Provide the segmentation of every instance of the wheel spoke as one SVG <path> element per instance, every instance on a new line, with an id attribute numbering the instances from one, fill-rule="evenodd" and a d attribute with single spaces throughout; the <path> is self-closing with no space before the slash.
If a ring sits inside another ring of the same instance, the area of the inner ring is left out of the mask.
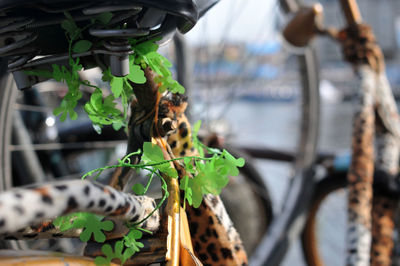
<path id="1" fill-rule="evenodd" d="M 52 108 L 41 106 L 34 105 L 30 105 L 24 104 L 16 103 L 14 104 L 14 108 L 15 110 L 26 111 L 37 112 L 50 113 L 52 112 Z"/>
<path id="2" fill-rule="evenodd" d="M 18 151 L 31 150 L 57 150 L 80 149 L 97 149 L 112 148 L 120 144 L 127 143 L 123 140 L 117 140 L 115 141 L 98 141 L 86 142 L 64 143 L 49 143 L 26 145 L 10 145 L 9 147 L 12 152 Z"/>

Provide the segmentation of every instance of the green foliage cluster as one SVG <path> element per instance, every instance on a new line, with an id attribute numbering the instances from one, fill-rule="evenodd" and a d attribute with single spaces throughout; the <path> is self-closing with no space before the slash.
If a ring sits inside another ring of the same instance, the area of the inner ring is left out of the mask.
<path id="1" fill-rule="evenodd" d="M 113 17 L 113 13 L 104 13 L 92 18 L 89 24 L 82 28 L 78 27 L 70 14 L 65 12 L 66 20 L 62 22 L 61 27 L 65 30 L 65 34 L 69 44 L 69 55 L 68 66 L 52 65 L 52 70 L 36 70 L 26 71 L 28 75 L 35 75 L 53 79 L 67 84 L 68 90 L 59 107 L 55 108 L 54 115 L 59 116 L 61 121 L 66 120 L 68 115 L 74 121 L 78 115 L 75 109 L 82 97 L 81 86 L 87 86 L 94 89 L 88 102 L 84 104 L 84 109 L 93 123 L 94 127 L 99 134 L 103 125 L 112 125 L 115 130 L 127 125 L 128 106 L 134 96 L 134 84 L 144 84 L 146 80 L 143 69 L 149 67 L 157 74 L 155 80 L 159 85 L 160 93 L 168 90 L 173 93 L 184 93 L 184 89 L 178 82 L 173 79 L 169 69 L 172 65 L 168 60 L 157 52 L 158 46 L 155 40 L 129 40 L 134 52 L 129 57 L 129 74 L 125 77 L 114 77 L 108 69 L 103 72 L 102 80 L 110 83 L 111 95 L 104 95 L 102 90 L 88 81 L 80 79 L 79 73 L 83 68 L 78 57 L 73 55 L 87 52 L 98 45 L 84 39 L 83 32 L 89 27 L 96 24 L 107 25 Z M 222 188 L 226 186 L 229 180 L 228 176 L 238 175 L 238 167 L 243 166 L 245 160 L 234 158 L 227 150 L 222 151 L 206 147 L 197 139 L 197 133 L 200 127 L 200 122 L 194 126 L 193 135 L 193 143 L 200 156 L 191 156 L 165 160 L 161 148 L 151 143 L 144 143 L 143 152 L 140 150 L 127 155 L 116 164 L 95 169 L 85 174 L 82 179 L 97 173 L 95 180 L 104 170 L 120 167 L 126 167 L 148 172 L 148 183 L 144 186 L 138 182 L 131 189 L 138 195 L 145 195 L 154 177 L 160 178 L 163 191 L 163 197 L 154 211 L 160 208 L 169 195 L 163 175 L 178 179 L 178 173 L 170 162 L 178 160 L 183 161 L 186 171 L 192 177 L 184 176 L 181 181 L 180 188 L 184 193 L 184 202 L 195 207 L 200 206 L 204 194 L 220 194 Z M 96 241 L 102 243 L 107 239 L 103 231 L 111 231 L 115 225 L 110 221 L 103 221 L 104 217 L 88 213 L 73 213 L 73 214 L 57 218 L 53 223 L 63 231 L 81 228 L 80 240 L 85 242 L 92 238 Z M 95 264 L 100 265 L 109 265 L 113 259 L 119 259 L 122 264 L 144 245 L 140 242 L 142 231 L 138 226 L 154 213 L 150 213 L 146 218 L 134 224 L 127 224 L 130 231 L 124 238 L 116 242 L 113 247 L 109 244 L 104 244 L 101 250 L 105 256 L 99 256 L 95 258 Z M 137 164 L 132 164 L 129 157 L 141 154 L 141 162 Z M 123 111 L 117 108 L 118 100 L 123 105 Z M 205 149 L 209 157 L 205 156 Z"/>
<path id="2" fill-rule="evenodd" d="M 204 195 L 208 194 L 219 195 L 221 191 L 229 182 L 229 176 L 237 176 L 239 173 L 238 167 L 242 167 L 245 162 L 243 158 L 239 158 L 237 159 L 226 150 L 221 151 L 217 149 L 208 148 L 201 143 L 197 137 L 198 132 L 202 123 L 199 121 L 194 125 L 192 135 L 194 147 L 199 151 L 200 157 L 183 157 L 186 172 L 191 174 L 194 177 L 192 178 L 187 175 L 183 177 L 180 183 L 180 189 L 184 191 L 185 204 L 187 202 L 194 207 L 198 208 L 202 201 Z M 211 157 L 204 158 L 204 148 Z"/>
<path id="3" fill-rule="evenodd" d="M 192 134 L 195 145 L 199 150 L 200 156 L 191 156 L 181 157 L 169 160 L 165 160 L 161 148 L 158 146 L 149 142 L 145 142 L 143 146 L 143 151 L 140 164 L 130 164 L 129 157 L 134 154 L 137 155 L 141 153 L 140 150 L 124 157 L 118 164 L 99 168 L 93 170 L 84 175 L 83 179 L 97 172 L 97 176 L 106 169 L 121 167 L 130 167 L 138 170 L 142 169 L 150 172 L 149 181 L 145 187 L 139 183 L 134 185 L 132 189 L 136 194 L 141 195 L 145 194 L 152 180 L 155 174 L 165 183 L 164 179 L 160 173 L 162 173 L 173 178 L 177 178 L 178 174 L 175 168 L 171 166 L 170 162 L 178 160 L 183 160 L 186 172 L 191 174 L 192 178 L 187 175 L 183 177 L 180 183 L 180 189 L 184 191 L 185 205 L 186 201 L 195 208 L 199 207 L 205 194 L 219 195 L 221 191 L 229 182 L 229 176 L 236 176 L 240 173 L 238 167 L 242 167 L 245 162 L 243 158 L 237 159 L 226 150 L 221 151 L 217 149 L 212 149 L 205 146 L 198 140 L 197 133 L 200 127 L 200 123 L 197 123 Z M 206 149 L 210 157 L 205 157 L 203 149 Z M 166 187 L 163 187 L 164 190 L 167 194 Z"/>
<path id="4" fill-rule="evenodd" d="M 94 241 L 101 243 L 105 242 L 106 238 L 104 231 L 111 231 L 114 227 L 114 223 L 109 220 L 103 221 L 103 216 L 96 215 L 84 212 L 74 213 L 69 215 L 56 218 L 53 222 L 54 225 L 59 227 L 61 232 L 73 229 L 83 229 L 80 235 L 80 239 L 82 242 L 86 242 L 90 240 L 93 235 Z M 113 259 L 119 259 L 122 265 L 125 261 L 131 257 L 145 245 L 139 241 L 142 237 L 141 229 L 136 227 L 132 227 L 127 235 L 125 235 L 123 239 L 114 243 L 114 252 L 111 244 L 104 244 L 101 249 L 105 257 L 101 256 L 96 256 L 95 261 L 96 265 L 109 265 Z"/>
<path id="5" fill-rule="evenodd" d="M 57 218 L 53 221 L 53 224 L 60 227 L 60 231 L 64 231 L 75 228 L 76 229 L 84 229 L 80 235 L 80 240 L 83 242 L 87 242 L 91 237 L 93 235 L 95 241 L 101 243 L 105 241 L 106 237 L 103 231 L 111 231 L 114 227 L 113 221 L 102 221 L 103 217 L 89 213 L 74 213 L 66 216 L 62 216 Z"/>
<path id="6" fill-rule="evenodd" d="M 139 250 L 145 246 L 139 241 L 142 237 L 142 229 L 138 228 L 132 228 L 127 235 L 124 236 L 122 240 L 117 241 L 114 246 L 114 251 L 110 244 L 106 244 L 102 246 L 101 250 L 106 257 L 100 256 L 96 256 L 95 261 L 96 265 L 109 265 L 113 259 L 119 259 L 122 266 L 126 260 L 133 256 L 135 253 L 141 251 Z"/>
<path id="7" fill-rule="evenodd" d="M 104 97 L 103 92 L 100 88 L 92 84 L 87 80 L 81 80 L 79 74 L 83 67 L 80 63 L 79 57 L 73 55 L 87 52 L 92 48 L 97 46 L 90 41 L 83 39 L 83 32 L 88 28 L 97 24 L 107 25 L 113 17 L 112 13 L 107 12 L 92 18 L 89 24 L 82 28 L 79 27 L 68 12 L 65 12 L 66 20 L 61 23 L 61 27 L 65 30 L 65 35 L 69 45 L 69 55 L 68 66 L 52 65 L 52 71 L 48 70 L 32 70 L 24 71 L 29 75 L 35 75 L 53 79 L 67 84 L 68 91 L 62 100 L 60 106 L 54 109 L 53 114 L 60 117 L 60 121 L 65 121 L 69 114 L 70 120 L 76 120 L 78 115 L 75 110 L 78 102 L 82 97 L 80 86 L 92 87 L 94 90 L 90 97 L 90 101 L 84 104 L 84 109 L 93 123 L 94 128 L 100 135 L 101 129 L 104 125 L 112 125 L 116 131 L 127 125 L 127 116 L 129 104 L 134 96 L 134 89 L 131 84 L 144 84 L 146 80 L 143 69 L 148 66 L 157 73 L 156 82 L 159 83 L 160 92 L 168 90 L 174 93 L 184 93 L 184 88 L 176 81 L 172 78 L 172 74 L 169 68 L 173 66 L 168 60 L 157 52 L 159 46 L 155 43 L 158 39 L 143 41 L 135 39 L 130 40 L 134 53 L 129 56 L 129 74 L 124 77 L 117 77 L 112 75 L 110 69 L 104 70 L 102 80 L 110 83 L 111 90 L 112 94 Z M 117 108 L 117 102 L 121 102 L 123 111 Z"/>
<path id="8" fill-rule="evenodd" d="M 154 175 L 161 179 L 164 195 L 154 211 L 159 209 L 168 196 L 167 184 L 162 174 L 166 175 L 173 178 L 178 178 L 178 174 L 175 168 L 171 164 L 172 161 L 183 160 L 185 166 L 186 172 L 191 174 L 192 178 L 187 175 L 183 177 L 180 183 L 180 188 L 184 193 L 184 207 L 186 202 L 196 208 L 199 207 L 203 199 L 203 195 L 208 194 L 219 195 L 223 187 L 227 185 L 230 176 L 236 176 L 239 172 L 238 167 L 244 166 L 244 161 L 242 158 L 236 159 L 226 150 L 221 151 L 217 149 L 212 149 L 205 146 L 198 140 L 197 133 L 200 127 L 200 123 L 196 123 L 192 136 L 195 147 L 199 149 L 200 156 L 190 156 L 177 158 L 169 160 L 165 160 L 161 148 L 153 143 L 145 142 L 143 146 L 143 152 L 139 150 L 133 153 L 127 155 L 116 164 L 95 169 L 85 174 L 82 179 L 95 174 L 95 180 L 104 170 L 121 167 L 126 167 L 149 172 L 149 178 L 146 187 L 139 183 L 135 184 L 131 189 L 138 195 L 144 195 L 152 182 Z M 153 213 L 151 213 L 141 221 L 129 226 L 134 228 L 123 240 L 116 242 L 114 249 L 108 244 L 103 245 L 102 251 L 107 257 L 96 257 L 96 264 L 101 265 L 108 265 L 112 259 L 117 258 L 123 263 L 144 245 L 138 241 L 143 234 L 136 227 L 145 220 L 150 217 Z M 83 241 L 88 241 L 92 234 L 97 242 L 103 242 L 105 237 L 102 231 L 113 229 L 110 225 L 104 224 L 98 216 L 91 214 L 79 214 L 71 224 L 66 225 L 56 220 L 62 231 L 71 228 L 84 228 L 80 238 Z M 130 157 L 135 155 L 141 155 L 141 162 L 138 164 L 131 164 Z M 71 221 L 71 217 L 61 218 L 61 221 Z M 204 157 L 204 148 L 211 157 Z M 127 249 L 122 253 L 124 244 Z"/>
<path id="9" fill-rule="evenodd" d="M 131 44 L 135 52 L 135 63 L 143 67 L 148 66 L 159 75 L 155 77 L 155 82 L 160 83 L 159 91 L 163 92 L 167 90 L 173 93 L 179 93 L 183 94 L 185 91 L 184 87 L 177 82 L 177 81 L 173 79 L 171 71 L 169 70 L 172 66 L 172 63 L 166 58 L 157 52 L 159 47 L 153 40 L 140 43 L 137 44 L 137 40 L 132 40 Z"/>

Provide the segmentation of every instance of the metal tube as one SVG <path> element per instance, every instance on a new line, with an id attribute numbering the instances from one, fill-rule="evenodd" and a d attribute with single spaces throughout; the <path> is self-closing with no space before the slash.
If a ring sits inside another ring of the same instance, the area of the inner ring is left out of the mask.
<path id="1" fill-rule="evenodd" d="M 346 19 L 348 25 L 354 24 L 358 24 L 362 22 L 362 19 L 360 11 L 357 3 L 356 0 L 340 0 L 341 6 Z"/>

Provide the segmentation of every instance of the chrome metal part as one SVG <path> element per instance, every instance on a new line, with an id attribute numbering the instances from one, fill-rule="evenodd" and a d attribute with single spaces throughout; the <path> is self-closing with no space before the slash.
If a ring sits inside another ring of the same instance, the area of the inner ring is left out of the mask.
<path id="1" fill-rule="evenodd" d="M 94 43 L 102 43 L 102 47 L 96 46 L 89 51 L 72 55 L 73 58 L 82 58 L 81 64 L 86 68 L 90 68 L 101 63 L 108 62 L 111 69 L 111 73 L 116 76 L 126 76 L 129 72 L 129 56 L 133 52 L 126 38 L 142 38 L 149 39 L 170 34 L 176 29 L 178 21 L 174 16 L 167 16 L 167 11 L 150 7 L 144 8 L 136 4 L 119 4 L 115 5 L 110 0 L 97 5 L 79 2 L 75 2 L 59 7 L 51 3 L 41 3 L 33 4 L 39 13 L 28 17 L 22 16 L 7 17 L 0 22 L 0 56 L 9 58 L 9 69 L 17 80 L 18 89 L 26 89 L 39 82 L 46 80 L 47 78 L 26 75 L 23 70 L 47 69 L 51 71 L 51 64 L 58 64 L 68 67 L 69 56 L 67 52 L 68 47 L 61 40 L 64 36 L 60 29 L 60 25 L 65 18 L 62 12 L 72 10 L 81 11 L 71 13 L 73 19 L 80 27 L 97 15 L 106 12 L 113 12 L 114 16 L 107 25 L 96 24 L 87 28 L 82 33 L 86 39 Z M 46 45 L 47 40 L 53 37 L 59 40 L 52 45 Z M 51 16 L 40 16 L 41 12 L 49 13 Z M 43 56 L 37 60 L 34 56 Z M 123 24 L 126 28 L 118 29 Z"/>
<path id="2" fill-rule="evenodd" d="M 119 5 L 101 6 L 97 6 L 84 9 L 82 10 L 83 14 L 88 15 L 98 14 L 107 12 L 124 11 L 128 10 L 135 14 L 139 13 L 142 9 L 143 8 L 135 4 L 130 4 L 128 5 Z"/>
<path id="3" fill-rule="evenodd" d="M 85 2 L 78 2 L 80 3 L 73 5 L 68 6 L 70 7 L 65 7 L 65 3 L 62 7 L 52 7 L 48 5 L 41 4 L 37 4 L 33 5 L 39 9 L 48 13 L 60 13 L 73 10 L 80 9 L 87 7 L 90 3 L 83 1 Z"/>
<path id="4" fill-rule="evenodd" d="M 13 71 L 12 73 L 18 89 L 20 90 L 24 90 L 29 88 L 34 84 L 31 84 L 31 82 L 27 74 L 26 74 L 22 71 Z"/>
<path id="5" fill-rule="evenodd" d="M 28 55 L 13 58 L 9 63 L 8 66 L 9 69 L 13 69 L 24 64 L 34 57 L 34 55 L 32 54 L 26 54 Z M 34 51 L 32 48 L 32 52 Z"/>
<path id="6" fill-rule="evenodd" d="M 53 55 L 44 57 L 31 61 L 27 63 L 23 66 L 19 66 L 11 70 L 17 70 L 35 68 L 45 65 L 49 65 L 56 64 L 63 65 L 67 66 L 68 64 L 67 63 L 69 58 L 68 54 L 63 54 L 61 55 Z M 117 56 L 121 54 L 120 52 L 114 52 L 102 49 L 98 49 L 90 51 L 89 51 L 82 53 L 73 54 L 71 58 L 76 58 L 80 57 L 81 58 L 97 54 L 108 55 L 113 55 Z M 132 51 L 128 51 L 130 52 L 126 52 L 126 54 L 130 54 L 134 52 Z"/>
<path id="7" fill-rule="evenodd" d="M 129 73 L 129 55 L 122 55 L 118 56 L 114 55 L 111 55 L 110 58 L 110 66 L 111 74 L 118 77 L 122 77 L 128 75 Z"/>
<path id="8" fill-rule="evenodd" d="M 34 19 L 23 19 L 19 20 L 19 18 L 15 18 L 16 21 L 14 21 L 7 25 L 1 28 L 0 29 L 0 34 L 13 31 L 16 31 L 25 26 L 34 22 Z"/>
<path id="9" fill-rule="evenodd" d="M 114 37 L 118 38 L 127 37 L 139 37 L 148 35 L 150 32 L 149 30 L 130 28 L 132 29 L 89 29 L 89 32 L 92 36 L 102 38 L 109 38 Z"/>
<path id="10" fill-rule="evenodd" d="M 31 43 L 37 39 L 37 35 L 29 34 L 24 33 L 26 37 L 18 41 L 13 40 L 15 39 L 10 39 L 14 41 L 16 41 L 9 44 L 2 47 L 0 47 L 0 55 L 4 55 L 10 52 L 11 51 L 21 48 Z M 1 35 L 0 37 L 2 37 Z M 7 36 L 6 37 L 7 39 Z"/>
<path id="11" fill-rule="evenodd" d="M 19 56 L 12 58 L 10 62 L 14 67 L 19 66 L 24 64 L 36 54 L 37 49 L 27 46 L 36 40 L 38 36 L 36 34 L 20 30 L 24 27 L 34 22 L 34 19 L 20 18 L 9 18 L 10 23 L 6 21 L 7 25 L 0 28 L 0 56 L 4 57 L 12 55 L 19 54 Z M 20 80 L 22 81 L 27 79 L 21 77 Z M 20 82 L 21 85 L 26 82 Z"/>
<path id="12" fill-rule="evenodd" d="M 107 49 L 113 52 L 127 52 L 131 51 L 131 47 L 128 43 L 124 43 L 104 42 L 103 46 Z"/>
<path id="13" fill-rule="evenodd" d="M 157 9 L 153 8 L 149 8 L 145 13 L 142 18 L 138 21 L 138 27 L 143 28 L 154 28 L 160 25 L 165 18 L 166 14 L 164 11 Z"/>

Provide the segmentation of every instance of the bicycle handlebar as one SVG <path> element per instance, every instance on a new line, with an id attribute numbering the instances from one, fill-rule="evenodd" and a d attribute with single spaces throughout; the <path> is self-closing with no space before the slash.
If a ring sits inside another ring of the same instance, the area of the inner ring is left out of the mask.
<path id="1" fill-rule="evenodd" d="M 340 0 L 341 6 L 346 19 L 348 25 L 357 24 L 358 24 L 362 23 L 362 19 L 360 11 L 357 3 L 356 0 Z"/>

